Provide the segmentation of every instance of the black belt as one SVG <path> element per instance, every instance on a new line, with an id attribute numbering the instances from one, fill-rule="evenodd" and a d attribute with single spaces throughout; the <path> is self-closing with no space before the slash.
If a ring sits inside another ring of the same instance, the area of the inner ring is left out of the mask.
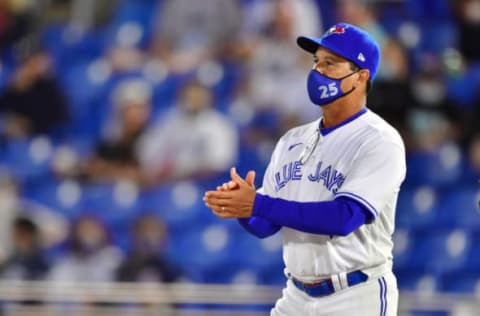
<path id="1" fill-rule="evenodd" d="M 335 290 L 332 279 L 326 279 L 316 283 L 305 283 L 291 276 L 292 283 L 300 290 L 313 297 L 317 297 L 326 296 L 334 293 Z M 346 274 L 347 283 L 349 287 L 365 282 L 369 278 L 366 274 L 359 270 L 357 270 Z"/>

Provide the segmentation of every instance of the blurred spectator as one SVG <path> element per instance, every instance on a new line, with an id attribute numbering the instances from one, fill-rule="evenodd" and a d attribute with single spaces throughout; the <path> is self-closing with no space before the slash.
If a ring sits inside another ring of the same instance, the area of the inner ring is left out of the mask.
<path id="1" fill-rule="evenodd" d="M 215 175 L 225 171 L 228 167 L 233 165 L 237 157 L 238 149 L 238 135 L 235 126 L 223 115 L 215 109 L 215 101 L 211 91 L 196 81 L 192 81 L 184 86 L 180 92 L 177 104 L 172 110 L 154 124 L 140 141 L 138 149 L 141 167 L 144 174 L 150 183 L 156 183 L 187 178 L 196 179 Z"/>
<path id="2" fill-rule="evenodd" d="M 31 220 L 25 217 L 17 217 L 13 222 L 11 233 L 11 238 L 13 242 L 13 248 L 10 257 L 2 264 L 0 264 L 0 278 L 11 280 L 40 280 L 46 277 L 49 267 L 49 265 L 43 254 L 40 242 L 41 238 L 37 225 Z"/>
<path id="3" fill-rule="evenodd" d="M 30 1 L 0 0 L 0 52 L 24 39 L 35 30 L 36 25 L 36 21 L 33 10 L 32 10 L 34 2 Z"/>
<path id="4" fill-rule="evenodd" d="M 0 264 L 6 260 L 12 247 L 12 240 L 10 234 L 10 226 L 16 216 L 17 210 L 19 207 L 19 190 L 18 185 L 14 178 L 2 170 L 0 170 L 0 246 Z"/>
<path id="5" fill-rule="evenodd" d="M 477 134 L 473 136 L 468 149 L 468 154 L 469 162 L 468 164 L 469 170 L 466 170 L 476 177 L 474 177 L 478 182 L 478 177 L 480 174 L 480 134 Z"/>
<path id="6" fill-rule="evenodd" d="M 52 71 L 52 61 L 48 53 L 38 52 L 29 56 L 20 64 L 7 88 L 0 96 L 0 111 L 3 117 L 3 131 L 2 132 L 5 136 L 14 138 L 28 136 L 34 134 L 48 133 L 68 120 L 68 111 L 66 101 L 57 83 L 54 75 Z"/>
<path id="7" fill-rule="evenodd" d="M 396 128 L 403 132 L 406 130 L 406 119 L 411 102 L 411 97 L 407 80 L 409 74 L 408 69 L 408 57 L 406 52 L 397 40 L 387 34 L 377 19 L 377 15 L 378 3 L 373 0 L 337 0 L 337 11 L 338 19 L 361 27 L 374 37 L 377 42 L 380 46 L 381 54 L 381 64 L 369 95 L 369 108 L 378 113 Z"/>
<path id="8" fill-rule="evenodd" d="M 129 79 L 122 82 L 117 86 L 112 95 L 113 108 L 111 117 L 106 126 L 104 132 L 104 137 L 97 147 L 94 157 L 88 161 L 84 167 L 86 174 L 89 179 L 99 180 L 100 179 L 115 179 L 128 178 L 137 181 L 141 181 L 141 176 L 137 154 L 135 148 L 150 119 L 151 109 L 152 88 L 146 81 L 139 79 Z"/>
<path id="9" fill-rule="evenodd" d="M 244 6 L 244 11 L 242 31 L 242 36 L 247 38 L 254 37 L 264 34 L 265 30 L 270 27 L 275 19 L 278 12 L 278 7 L 288 8 L 290 17 L 289 28 L 291 28 L 290 34 L 290 40 L 294 41 L 299 34 L 313 35 L 311 36 L 319 35 L 322 22 L 320 14 L 320 8 L 316 1 L 310 0 L 253 0 L 248 2 Z"/>
<path id="10" fill-rule="evenodd" d="M 377 6 L 376 1 L 370 0 L 337 0 L 337 6 L 338 20 L 353 24 L 359 26 L 364 29 L 373 36 L 379 45 L 382 53 L 381 60 L 381 64 L 376 79 L 378 81 L 392 81 L 405 79 L 408 73 L 408 63 L 406 53 L 397 41 L 386 33 L 381 24 L 377 21 L 376 10 Z"/>
<path id="11" fill-rule="evenodd" d="M 84 216 L 74 222 L 71 231 L 71 236 L 67 246 L 66 253 L 52 267 L 49 277 L 52 281 L 97 282 L 106 281 L 113 281 L 115 278 L 115 272 L 121 263 L 122 257 L 118 248 L 112 245 L 106 229 L 99 220 L 94 217 L 88 216 Z"/>
<path id="12" fill-rule="evenodd" d="M 120 179 L 127 179 L 142 182 L 142 175 L 140 171 L 136 148 L 139 139 L 150 120 L 151 110 L 152 87 L 143 79 L 126 79 L 118 84 L 111 95 L 112 107 L 110 116 L 104 124 L 102 137 L 98 144 L 92 157 L 84 161 L 75 161 L 74 163 L 65 165 L 54 163 L 53 168 L 56 173 L 62 176 L 73 177 L 91 181 L 110 181 Z"/>
<path id="13" fill-rule="evenodd" d="M 464 57 L 469 61 L 478 61 L 480 58 L 480 43 L 477 41 L 480 36 L 480 1 L 476 0 L 460 0 L 456 1 L 451 1 L 456 12 L 459 32 L 459 48 Z"/>
<path id="14" fill-rule="evenodd" d="M 164 222 L 158 217 L 154 215 L 146 215 L 138 218 L 132 228 L 132 246 L 130 252 L 120 267 L 117 273 L 117 280 L 127 282 L 171 282 L 176 280 L 179 276 L 178 272 L 173 267 L 163 253 L 167 236 L 167 229 Z"/>
<path id="15" fill-rule="evenodd" d="M 238 36 L 241 22 L 241 9 L 239 0 L 204 0 L 200 1 L 182 0 L 165 0 L 159 11 L 157 34 L 152 45 L 154 54 L 165 60 L 172 72 L 185 72 L 193 69 L 204 61 L 208 60 L 222 52 L 226 47 L 234 43 Z"/>
<path id="16" fill-rule="evenodd" d="M 104 0 L 100 1 L 90 0 L 49 0 L 47 9 L 44 15 L 44 18 L 47 23 L 68 23 L 70 28 L 79 34 L 86 32 L 105 24 L 112 16 L 114 9 L 117 7 L 119 0 Z"/>
<path id="17" fill-rule="evenodd" d="M 272 16 L 263 33 L 257 40 L 248 62 L 249 79 L 247 85 L 247 102 L 252 104 L 257 111 L 267 109 L 279 113 L 281 119 L 279 123 L 287 123 L 280 129 L 284 131 L 291 127 L 310 120 L 320 115 L 318 107 L 310 106 L 311 102 L 305 92 L 306 77 L 312 65 L 312 59 L 301 52 L 292 44 L 299 33 L 295 33 L 295 25 L 299 23 L 296 21 L 295 8 L 303 5 L 315 7 L 313 3 L 305 1 L 301 1 L 296 4 L 292 1 L 282 0 L 274 3 L 268 2 L 271 6 Z M 308 35 L 317 36 L 321 32 L 318 24 L 314 29 L 310 29 Z M 311 15 L 317 12 L 315 9 Z M 318 17 L 314 20 L 318 22 Z"/>
<path id="18" fill-rule="evenodd" d="M 447 140 L 452 141 L 459 141 L 463 137 L 460 133 L 462 126 L 466 119 L 460 108 L 448 96 L 442 68 L 438 61 L 429 62 L 425 61 L 423 64 L 423 68 L 413 75 L 410 85 L 411 106 L 416 109 L 409 114 L 409 122 L 410 130 L 417 146 L 424 149 L 438 148 L 438 145 Z"/>

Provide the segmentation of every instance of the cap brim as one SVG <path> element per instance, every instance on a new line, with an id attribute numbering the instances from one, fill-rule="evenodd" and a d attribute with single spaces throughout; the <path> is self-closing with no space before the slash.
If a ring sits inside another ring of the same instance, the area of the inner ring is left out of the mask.
<path id="1" fill-rule="evenodd" d="M 315 53 L 320 45 L 320 40 L 315 38 L 301 36 L 297 38 L 297 45 L 301 48 L 310 53 L 315 54 Z"/>

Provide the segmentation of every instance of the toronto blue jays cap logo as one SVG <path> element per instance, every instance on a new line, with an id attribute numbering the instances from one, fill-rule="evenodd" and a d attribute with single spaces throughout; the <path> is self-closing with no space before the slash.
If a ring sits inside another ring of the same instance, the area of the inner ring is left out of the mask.
<path id="1" fill-rule="evenodd" d="M 332 27 L 327 31 L 327 35 L 334 34 L 344 34 L 345 32 L 345 27 L 340 25 L 337 25 Z"/>

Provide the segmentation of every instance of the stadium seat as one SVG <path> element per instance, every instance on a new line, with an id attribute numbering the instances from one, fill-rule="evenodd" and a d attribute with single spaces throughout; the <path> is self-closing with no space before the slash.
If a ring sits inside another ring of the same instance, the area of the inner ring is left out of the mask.
<path id="1" fill-rule="evenodd" d="M 168 254 L 172 261 L 180 266 L 193 280 L 202 281 L 205 277 L 204 273 L 211 267 L 228 263 L 232 255 L 230 251 L 235 248 L 236 243 L 234 234 L 229 231 L 228 227 L 221 224 L 213 224 L 206 227 L 197 226 L 193 228 L 186 226 L 183 229 L 179 227 L 170 230 L 170 238 L 171 246 L 169 249 Z"/>
<path id="2" fill-rule="evenodd" d="M 232 257 L 235 261 L 240 263 L 247 267 L 257 270 L 261 270 L 274 264 L 282 261 L 282 242 L 281 235 L 277 234 L 264 239 L 260 239 L 254 236 L 242 229 L 236 234 L 237 240 L 234 247 L 231 251 Z"/>
<path id="3" fill-rule="evenodd" d="M 259 284 L 259 274 L 257 270 L 252 269 L 244 267 L 244 266 L 228 260 L 217 265 L 208 266 L 202 273 L 202 281 L 208 283 L 231 284 Z"/>
<path id="4" fill-rule="evenodd" d="M 259 275 L 261 284 L 281 286 L 284 286 L 287 279 L 284 273 L 284 269 L 285 267 L 282 259 L 281 258 L 270 265 L 266 266 L 260 270 Z"/>
<path id="5" fill-rule="evenodd" d="M 434 230 L 427 228 L 426 230 L 415 232 L 415 239 L 413 249 L 408 260 L 408 264 L 410 268 L 434 274 L 443 273 L 457 269 L 464 265 L 471 246 L 471 234 L 467 231 L 459 229 L 453 230 Z"/>
<path id="6" fill-rule="evenodd" d="M 413 252 L 415 243 L 413 231 L 401 228 L 397 228 L 393 236 L 394 247 L 393 252 L 393 261 L 394 269 L 398 269 L 400 270 L 409 268 L 409 261 L 411 257 L 415 255 Z"/>
<path id="7" fill-rule="evenodd" d="M 438 291 L 440 286 L 440 281 L 436 275 L 421 272 L 415 269 L 407 269 L 403 270 L 396 270 L 394 271 L 397 278 L 398 285 L 400 290 L 413 291 L 419 291 L 423 293 L 433 293 Z"/>
<path id="8" fill-rule="evenodd" d="M 404 186 L 430 185 L 439 188 L 452 187 L 461 177 L 462 172 L 464 168 L 462 163 L 464 163 L 462 153 L 458 145 L 448 142 L 433 151 L 411 152 L 407 158 L 407 177 Z"/>
<path id="9" fill-rule="evenodd" d="M 168 184 L 170 185 L 150 189 L 142 194 L 143 208 L 154 212 L 158 214 L 166 221 L 169 226 L 176 227 L 186 227 L 200 223 L 207 224 L 212 222 L 215 218 L 205 206 L 202 199 L 204 193 L 202 187 L 193 181 L 187 181 Z"/>
<path id="10" fill-rule="evenodd" d="M 117 8 L 113 18 L 106 30 L 106 45 L 109 46 L 123 44 L 119 41 L 118 43 L 119 33 L 125 25 L 137 25 L 138 31 L 133 31 L 127 32 L 123 29 L 125 35 L 131 38 L 138 36 L 134 34 L 139 31 L 138 35 L 139 37 L 137 42 L 133 46 L 141 48 L 146 48 L 153 32 L 158 22 L 158 9 L 160 9 L 159 1 L 153 0 L 144 0 L 140 1 L 130 0 L 122 0 Z"/>
<path id="11" fill-rule="evenodd" d="M 414 0 L 405 1 L 405 5 L 407 12 L 408 16 L 418 21 L 444 21 L 449 20 L 452 16 L 451 8 L 448 0 L 424 0 L 420 1 Z"/>
<path id="12" fill-rule="evenodd" d="M 138 198 L 139 194 L 138 188 L 134 183 L 126 181 L 120 181 L 114 184 L 92 184 L 84 187 L 85 195 L 85 210 L 89 212 L 93 212 L 105 221 L 109 225 L 115 229 L 116 226 L 123 227 L 127 227 L 130 222 L 139 214 L 142 206 Z"/>
<path id="13" fill-rule="evenodd" d="M 480 229 L 480 211 L 479 207 L 480 197 L 480 187 L 476 186 L 470 186 L 464 187 L 460 186 L 456 188 L 456 190 L 446 193 L 446 196 L 442 199 L 440 209 L 440 219 L 444 224 L 458 227 L 462 227 L 476 229 L 474 228 Z"/>
<path id="14" fill-rule="evenodd" d="M 471 246 L 469 250 L 467 255 L 467 259 L 462 269 L 466 272 L 479 272 L 480 262 L 480 229 L 473 233 L 473 237 L 471 239 Z"/>
<path id="15" fill-rule="evenodd" d="M 466 272 L 463 270 L 458 270 L 447 274 L 442 277 L 442 290 L 446 292 L 462 293 L 467 294 L 472 294 L 478 292 L 480 289 L 480 272 Z"/>
<path id="16" fill-rule="evenodd" d="M 11 140 L 6 143 L 4 148 L 3 159 L 7 168 L 19 181 L 24 182 L 32 181 L 38 179 L 48 176 L 50 172 L 49 164 L 54 149 L 52 141 L 48 136 L 37 136 L 29 139 L 23 139 Z"/>
<path id="17" fill-rule="evenodd" d="M 401 228 L 412 228 L 433 227 L 437 226 L 439 196 L 436 189 L 432 186 L 424 185 L 400 190 L 397 204 L 396 215 L 396 225 Z"/>
<path id="18" fill-rule="evenodd" d="M 31 182 L 24 186 L 24 189 L 22 193 L 23 197 L 29 201 L 33 202 L 57 212 L 70 219 L 77 217 L 85 210 L 85 198 L 82 186 L 78 182 L 71 180 L 58 180 L 49 178 L 45 178 L 40 181 Z"/>

